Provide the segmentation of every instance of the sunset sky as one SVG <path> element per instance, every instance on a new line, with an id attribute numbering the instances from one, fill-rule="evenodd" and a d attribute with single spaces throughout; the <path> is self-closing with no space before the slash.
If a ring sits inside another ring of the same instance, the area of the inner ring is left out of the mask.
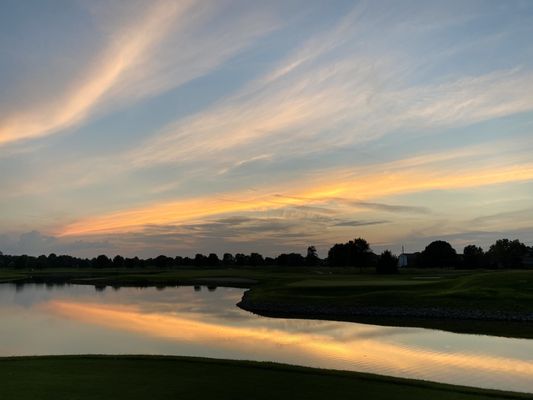
<path id="1" fill-rule="evenodd" d="M 316 245 L 322 257 L 333 244 L 364 236 L 376 252 L 389 247 L 393 252 L 422 250 L 432 240 L 445 239 L 460 252 L 467 243 L 487 247 L 497 239 L 507 237 L 533 245 L 533 1 L 227 1 L 1 0 L 0 21 L 0 252 L 11 254 L 65 253 L 91 257 L 99 254 L 141 256 L 258 251 L 267 256 L 289 251 L 304 252 L 308 245 Z"/>

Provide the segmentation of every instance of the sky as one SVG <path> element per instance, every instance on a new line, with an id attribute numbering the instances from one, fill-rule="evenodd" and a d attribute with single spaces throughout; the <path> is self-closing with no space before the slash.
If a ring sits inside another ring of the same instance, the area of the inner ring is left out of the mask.
<path id="1" fill-rule="evenodd" d="M 333 244 L 363 236 L 374 251 L 417 252 L 436 239 L 448 240 L 459 252 L 470 243 L 487 248 L 499 238 L 516 238 L 533 246 L 533 1 L 520 1 L 256 1 L 205 0 L 201 1 L 0 0 L 0 251 L 6 254 L 70 254 L 89 258 L 99 254 L 147 257 L 257 251 L 265 255 L 304 251 L 314 244 L 322 257 Z"/>

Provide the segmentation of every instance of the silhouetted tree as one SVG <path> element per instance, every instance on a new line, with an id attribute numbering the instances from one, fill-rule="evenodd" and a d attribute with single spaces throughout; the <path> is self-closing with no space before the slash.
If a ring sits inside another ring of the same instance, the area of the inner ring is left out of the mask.
<path id="1" fill-rule="evenodd" d="M 441 240 L 437 240 L 429 244 L 421 254 L 422 266 L 427 267 L 453 267 L 457 265 L 458 261 L 457 253 L 449 243 Z"/>
<path id="2" fill-rule="evenodd" d="M 27 268 L 28 258 L 28 256 L 26 255 L 22 255 L 15 258 L 15 268 L 18 269 L 23 269 Z"/>
<path id="3" fill-rule="evenodd" d="M 264 260 L 262 255 L 258 253 L 251 253 L 249 258 L 250 262 L 249 260 L 251 266 L 260 266 L 264 265 Z"/>
<path id="4" fill-rule="evenodd" d="M 143 261 L 143 265 L 149 267 L 153 267 L 155 264 L 155 262 L 153 258 L 148 258 L 144 260 Z"/>
<path id="5" fill-rule="evenodd" d="M 500 239 L 495 242 L 490 248 L 487 254 L 492 264 L 500 268 L 516 268 L 522 266 L 522 258 L 527 254 L 527 246 L 526 246 L 518 240 Z"/>
<path id="6" fill-rule="evenodd" d="M 464 248 L 463 253 L 463 266 L 466 268 L 481 268 L 486 266 L 486 259 L 485 254 L 482 248 L 478 246 L 473 245 L 469 245 Z"/>
<path id="7" fill-rule="evenodd" d="M 97 268 L 107 268 L 111 266 L 112 266 L 112 262 L 109 257 L 108 257 L 105 255 L 99 255 L 95 260 L 94 266 Z"/>
<path id="8" fill-rule="evenodd" d="M 265 265 L 266 265 L 270 266 L 275 265 L 275 259 L 271 257 L 266 257 L 265 260 Z"/>
<path id="9" fill-rule="evenodd" d="M 235 260 L 232 254 L 228 253 L 224 253 L 222 261 L 223 265 L 228 266 L 234 265 L 235 261 Z"/>
<path id="10" fill-rule="evenodd" d="M 311 266 L 315 266 L 319 264 L 320 264 L 320 259 L 318 256 L 317 251 L 315 246 L 310 246 L 307 248 L 306 265 Z"/>
<path id="11" fill-rule="evenodd" d="M 372 254 L 368 242 L 364 239 L 358 238 L 343 244 L 336 244 L 328 251 L 328 264 L 331 266 L 352 266 L 361 267 L 366 266 L 370 263 L 371 255 Z"/>
<path id="12" fill-rule="evenodd" d="M 141 268 L 148 267 L 169 268 L 177 266 L 215 266 L 220 265 L 255 266 L 272 265 L 287 266 L 313 266 L 322 264 L 314 246 L 309 246 L 305 257 L 298 253 L 283 253 L 275 258 L 269 257 L 264 258 L 259 252 L 246 255 L 239 253 L 234 256 L 225 252 L 222 262 L 214 252 L 206 256 L 198 253 L 194 259 L 178 256 L 174 258 L 161 255 L 153 259 L 125 258 L 117 254 L 112 260 L 105 255 L 90 259 L 85 259 L 64 255 L 49 254 L 37 257 L 28 255 L 14 256 L 0 253 L 0 268 L 36 269 L 55 268 L 105 268 L 112 267 Z M 501 239 L 495 242 L 485 254 L 480 247 L 473 245 L 466 246 L 463 251 L 462 262 L 449 243 L 439 240 L 430 243 L 422 253 L 415 253 L 415 260 L 413 265 L 423 267 L 454 267 L 479 268 L 489 266 L 497 266 L 503 268 L 512 268 L 533 264 L 533 251 L 518 240 Z M 357 238 L 346 243 L 336 244 L 329 249 L 327 263 L 332 266 L 376 266 L 379 273 L 394 272 L 397 264 L 395 256 L 387 250 L 378 256 L 372 252 L 368 243 L 363 238 Z"/>
<path id="13" fill-rule="evenodd" d="M 287 254 L 283 253 L 278 256 L 275 261 L 275 264 L 281 266 L 305 266 L 305 259 L 301 254 L 297 253 L 291 253 Z"/>
<path id="14" fill-rule="evenodd" d="M 166 268 L 170 266 L 171 266 L 173 260 L 170 258 L 163 255 L 160 255 L 154 259 L 154 265 L 158 268 Z"/>
<path id="15" fill-rule="evenodd" d="M 210 253 L 206 261 L 207 261 L 207 265 L 212 266 L 217 266 L 221 263 L 220 262 L 218 255 L 214 253 Z"/>
<path id="16" fill-rule="evenodd" d="M 123 257 L 119 255 L 116 255 L 113 259 L 113 266 L 116 268 L 120 268 L 124 267 L 125 263 L 125 261 Z"/>
<path id="17" fill-rule="evenodd" d="M 48 267 L 48 260 L 46 255 L 40 255 L 37 259 L 37 263 L 36 267 L 39 269 L 44 269 Z"/>
<path id="18" fill-rule="evenodd" d="M 345 244 L 336 244 L 332 246 L 328 252 L 328 257 L 327 261 L 330 266 L 346 266 L 350 264 L 349 255 Z"/>
<path id="19" fill-rule="evenodd" d="M 48 256 L 48 266 L 54 268 L 52 267 L 57 267 L 57 257 L 55 253 L 50 253 Z"/>
<path id="20" fill-rule="evenodd" d="M 202 254 L 198 253 L 195 256 L 193 263 L 193 265 L 198 267 L 201 266 L 205 266 L 207 262 L 207 257 Z"/>
<path id="21" fill-rule="evenodd" d="M 124 266 L 127 268 L 139 268 L 143 265 L 142 264 L 141 260 L 137 257 L 132 257 L 134 258 L 126 258 L 124 261 Z"/>
<path id="22" fill-rule="evenodd" d="M 235 256 L 235 265 L 239 266 L 243 266 L 250 265 L 250 263 L 249 256 L 245 255 L 241 253 L 237 253 Z"/>
<path id="23" fill-rule="evenodd" d="M 379 257 L 376 268 L 377 273 L 384 274 L 393 274 L 398 272 L 398 258 L 392 254 L 390 250 L 384 250 Z"/>

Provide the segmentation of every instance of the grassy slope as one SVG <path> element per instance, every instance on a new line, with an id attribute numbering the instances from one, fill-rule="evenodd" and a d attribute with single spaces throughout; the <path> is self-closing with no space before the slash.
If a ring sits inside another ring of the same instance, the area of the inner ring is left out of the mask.
<path id="1" fill-rule="evenodd" d="M 442 307 L 462 309 L 504 310 L 515 311 L 533 311 L 533 271 L 490 271 L 458 275 L 454 274 L 441 274 L 440 279 L 434 279 L 435 273 L 418 272 L 414 274 L 403 274 L 392 277 L 372 275 L 348 277 L 344 276 L 331 276 L 326 280 L 313 279 L 279 285 L 266 285 L 257 288 L 251 293 L 254 299 L 274 301 L 290 301 L 307 304 L 339 304 L 371 306 L 405 306 Z"/>
<path id="2" fill-rule="evenodd" d="M 394 277 L 373 276 L 367 275 L 353 278 L 332 276 L 326 280 L 317 279 L 296 281 L 284 284 L 267 284 L 256 287 L 249 293 L 250 297 L 254 301 L 280 305 L 279 310 L 286 304 L 357 306 L 408 307 L 440 307 L 448 309 L 524 312 L 533 312 L 533 271 L 497 271 L 466 273 L 450 273 L 435 271 L 430 272 L 420 271 L 413 273 L 408 271 Z M 344 318 L 340 316 L 332 319 L 343 319 L 376 324 L 412 326 L 447 330 L 455 332 L 484 334 L 528 338 L 533 338 L 533 322 L 515 322 L 460 320 L 451 320 L 403 318 L 356 317 Z M 433 278 L 440 275 L 440 279 Z"/>
<path id="3" fill-rule="evenodd" d="M 367 374 L 323 370 L 268 363 L 247 362 L 175 357 L 120 356 L 64 356 L 58 357 L 0 358 L 0 398 L 4 400 L 54 400 L 143 399 L 255 399 L 342 399 L 347 398 L 374 399 L 445 400 L 518 399 L 531 398 L 531 396 L 392 378 Z"/>

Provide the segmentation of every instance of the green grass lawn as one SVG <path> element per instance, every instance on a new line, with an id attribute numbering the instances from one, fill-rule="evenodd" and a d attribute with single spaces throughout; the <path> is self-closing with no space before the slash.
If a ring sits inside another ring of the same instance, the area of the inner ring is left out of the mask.
<path id="1" fill-rule="evenodd" d="M 250 295 L 254 299 L 272 302 L 289 302 L 307 304 L 339 304 L 369 306 L 402 306 L 464 308 L 480 309 L 485 310 L 518 311 L 533 312 L 533 271 L 498 271 L 443 274 L 439 279 L 434 279 L 434 270 L 424 279 L 423 272 L 418 271 L 414 274 L 407 272 L 396 276 L 362 275 L 331 275 L 326 278 L 308 277 L 295 281 L 267 283 L 253 288 Z"/>
<path id="2" fill-rule="evenodd" d="M 256 400 L 289 399 L 372 399 L 445 400 L 522 399 L 533 397 L 527 395 L 469 388 L 367 374 L 324 370 L 269 363 L 230 361 L 198 358 L 145 356 L 71 356 L 45 357 L 0 358 L 0 400 L 54 400 L 143 399 L 207 399 L 211 400 L 236 399 Z"/>
<path id="3" fill-rule="evenodd" d="M 4 283 L 11 282 L 22 279 L 24 279 L 26 275 L 12 271 L 5 271 L 0 270 L 0 283 Z"/>
<path id="4" fill-rule="evenodd" d="M 460 310 L 482 310 L 490 312 L 512 312 L 533 313 L 533 271 L 515 270 L 517 271 L 443 271 L 437 276 L 435 271 L 405 271 L 393 277 L 374 275 L 331 276 L 321 279 L 314 277 L 295 281 L 258 285 L 249 292 L 250 300 L 260 303 L 265 303 L 276 306 L 282 311 L 286 305 L 357 307 L 388 307 L 438 308 Z M 332 318 L 385 325 L 395 325 L 421 327 L 447 330 L 455 332 L 483 334 L 527 338 L 533 338 L 533 322 L 461 320 L 445 320 L 425 318 L 362 317 L 358 316 L 348 317 L 337 316 Z M 329 318 L 318 314 L 317 318 Z"/>

